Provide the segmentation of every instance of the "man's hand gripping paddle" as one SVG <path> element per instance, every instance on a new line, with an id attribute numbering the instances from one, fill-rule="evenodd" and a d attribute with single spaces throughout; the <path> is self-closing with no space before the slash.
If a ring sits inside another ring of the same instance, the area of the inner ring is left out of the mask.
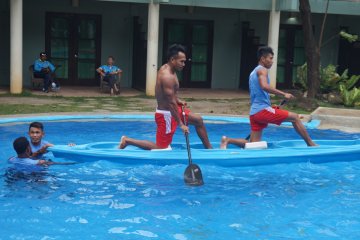
<path id="1" fill-rule="evenodd" d="M 286 99 L 285 99 L 281 101 L 279 106 L 277 107 L 279 108 L 283 106 L 287 101 Z M 250 134 L 245 138 L 248 142 L 250 140 L 251 134 Z"/>
<path id="2" fill-rule="evenodd" d="M 186 141 L 188 156 L 189 164 L 185 170 L 184 175 L 184 181 L 187 185 L 194 186 L 200 186 L 204 184 L 204 183 L 201 170 L 199 166 L 195 164 L 192 163 L 191 153 L 190 148 L 189 137 L 187 132 L 186 131 L 185 136 Z M 184 110 L 184 106 L 182 106 L 182 109 L 183 121 L 186 126 L 186 118 Z"/>

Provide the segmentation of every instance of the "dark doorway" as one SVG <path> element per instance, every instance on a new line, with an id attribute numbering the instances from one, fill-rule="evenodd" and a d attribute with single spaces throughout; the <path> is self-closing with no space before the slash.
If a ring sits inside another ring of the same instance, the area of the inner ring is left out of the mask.
<path id="1" fill-rule="evenodd" d="M 306 62 L 304 47 L 304 40 L 302 28 L 300 25 L 281 25 L 280 27 L 279 38 L 278 55 L 277 76 L 276 83 L 278 88 L 293 88 L 293 82 L 295 82 L 297 77 L 297 68 L 302 65 Z"/>
<path id="2" fill-rule="evenodd" d="M 347 40 L 343 38 L 340 38 L 339 42 L 338 59 L 338 71 L 340 74 L 344 72 L 347 68 L 348 70 L 348 75 L 360 75 L 360 41 L 358 41 L 351 43 Z M 358 82 L 358 86 L 360 86 L 360 82 Z M 346 27 L 344 31 L 347 31 Z"/>
<path id="3" fill-rule="evenodd" d="M 185 46 L 187 50 L 187 56 L 188 60 L 184 69 L 181 73 L 178 73 L 179 82 L 181 87 L 200 88 L 211 88 L 212 60 L 213 36 L 213 21 L 182 20 L 172 19 L 165 19 L 164 26 L 163 62 L 166 62 L 166 53 L 169 46 L 175 43 L 181 44 Z"/>
<path id="4" fill-rule="evenodd" d="M 240 79 L 239 84 L 239 88 L 246 90 L 250 89 L 249 88 L 249 76 L 251 72 L 258 64 L 257 55 L 257 51 L 260 46 L 264 46 L 260 42 L 260 37 L 255 35 L 255 30 L 250 27 L 250 22 L 244 21 L 246 22 L 242 22 L 242 33 L 241 48 Z"/>
<path id="5" fill-rule="evenodd" d="M 61 81 L 61 84 L 70 85 L 99 85 L 95 69 L 100 65 L 101 51 L 101 16 L 99 15 L 76 14 L 60 13 L 46 13 L 46 30 L 45 37 L 46 44 L 45 48 L 51 61 L 58 67 L 56 71 L 57 78 Z"/>
<path id="6" fill-rule="evenodd" d="M 146 32 L 143 31 L 143 27 L 138 16 L 137 18 L 137 16 L 133 18 L 133 62 L 132 79 L 133 77 L 132 86 L 133 88 L 141 90 L 145 90 L 146 86 L 146 71 L 147 51 L 147 47 Z"/>

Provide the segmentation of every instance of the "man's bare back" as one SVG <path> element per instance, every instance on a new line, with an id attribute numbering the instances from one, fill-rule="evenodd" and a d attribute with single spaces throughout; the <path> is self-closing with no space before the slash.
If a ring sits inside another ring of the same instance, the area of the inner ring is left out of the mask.
<path id="1" fill-rule="evenodd" d="M 170 105 L 173 100 L 177 101 L 177 93 L 179 88 L 179 84 L 177 76 L 175 71 L 172 70 L 168 64 L 164 64 L 159 70 L 158 72 L 156 84 L 155 89 L 155 94 L 157 101 L 157 106 L 159 110 L 169 110 L 171 109 Z"/>

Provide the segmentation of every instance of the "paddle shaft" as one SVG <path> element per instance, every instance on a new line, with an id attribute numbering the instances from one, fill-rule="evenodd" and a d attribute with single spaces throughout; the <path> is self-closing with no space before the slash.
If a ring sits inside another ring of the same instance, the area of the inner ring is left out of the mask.
<path id="1" fill-rule="evenodd" d="M 190 149 L 189 136 L 187 132 L 186 131 L 185 136 L 186 142 L 188 155 L 189 165 L 193 164 L 192 163 L 191 151 Z M 182 112 L 184 125 L 188 125 L 186 123 L 186 118 L 184 110 L 184 106 L 182 106 Z"/>
<path id="2" fill-rule="evenodd" d="M 285 104 L 287 100 L 285 99 L 283 99 L 280 103 L 279 107 L 283 106 Z M 250 140 L 251 136 L 251 134 L 250 134 L 244 139 L 246 140 Z"/>

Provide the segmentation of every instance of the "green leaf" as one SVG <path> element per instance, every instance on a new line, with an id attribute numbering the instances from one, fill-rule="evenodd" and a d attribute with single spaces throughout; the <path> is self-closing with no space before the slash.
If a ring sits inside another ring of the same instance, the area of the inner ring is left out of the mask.
<path id="1" fill-rule="evenodd" d="M 347 90 L 345 84 L 341 84 L 339 87 L 341 96 L 342 96 L 343 102 L 345 106 L 352 107 L 356 104 L 360 102 L 360 89 L 359 89 L 355 87 L 351 90 L 349 92 L 348 88 Z"/>
<path id="2" fill-rule="evenodd" d="M 358 40 L 358 35 L 356 35 L 350 34 L 344 31 L 340 31 L 339 35 L 350 42 L 350 43 L 354 42 Z"/>
<path id="3" fill-rule="evenodd" d="M 360 75 L 354 75 L 352 76 L 345 82 L 347 90 L 349 90 L 357 83 L 360 78 Z"/>

